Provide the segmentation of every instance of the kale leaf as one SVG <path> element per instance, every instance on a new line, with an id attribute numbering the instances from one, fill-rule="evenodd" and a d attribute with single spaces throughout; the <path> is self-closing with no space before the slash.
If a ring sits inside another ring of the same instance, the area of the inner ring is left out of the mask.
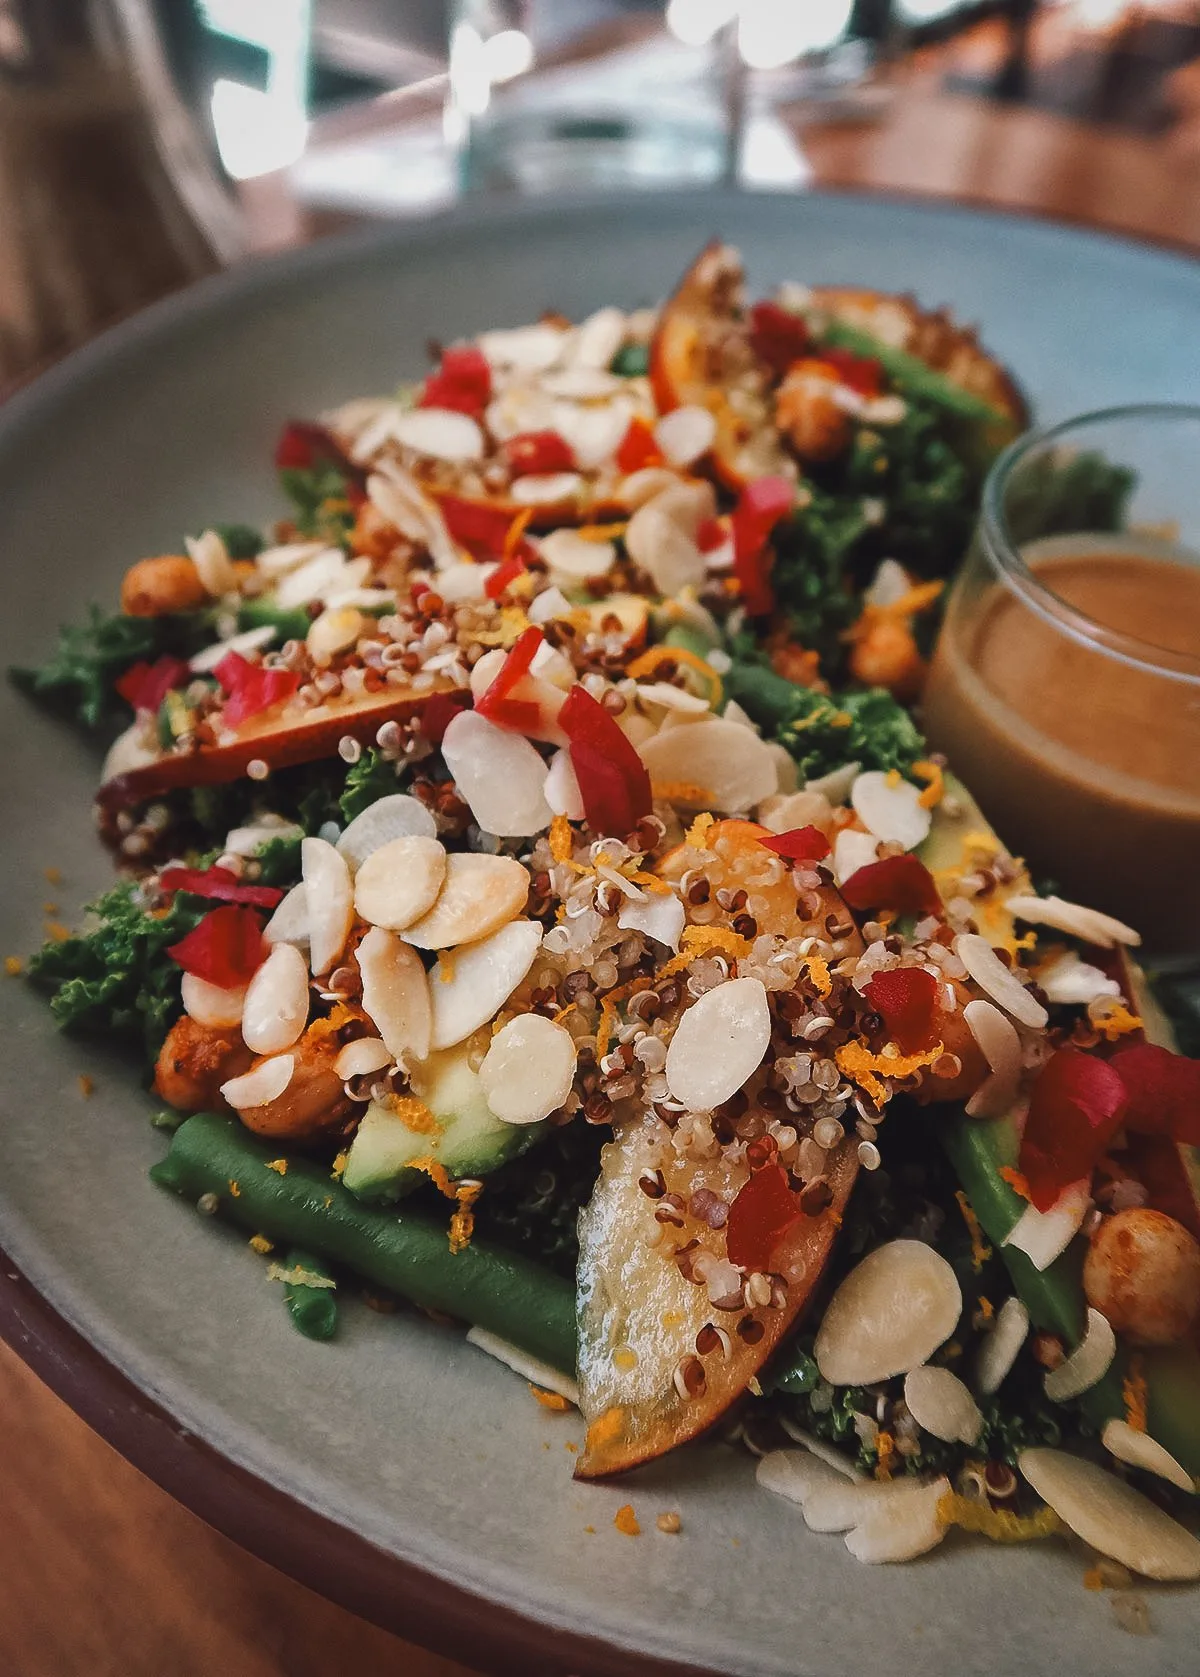
<path id="1" fill-rule="evenodd" d="M 369 747 L 350 768 L 346 776 L 345 784 L 338 801 L 343 822 L 348 823 L 372 804 L 387 795 L 396 793 L 401 786 L 400 770 L 396 762 L 386 757 L 375 747 Z"/>
<path id="2" fill-rule="evenodd" d="M 765 732 L 784 746 L 794 758 L 803 781 L 815 779 L 852 761 L 865 768 L 910 774 L 914 763 L 926 755 L 925 742 L 908 712 L 887 692 L 879 688 L 828 696 L 797 685 L 776 674 L 761 654 L 746 656 L 746 649 L 739 646 L 736 661 L 723 678 L 727 695 L 736 700 Z"/>
<path id="3" fill-rule="evenodd" d="M 348 480 L 344 471 L 333 461 L 322 460 L 309 467 L 286 467 L 278 472 L 280 484 L 292 506 L 294 524 L 301 535 L 338 544 L 345 542 L 355 521 L 355 514 L 347 498 Z"/>
<path id="4" fill-rule="evenodd" d="M 93 605 L 85 623 L 61 627 L 56 651 L 40 666 L 11 669 L 10 678 L 21 692 L 85 728 L 94 731 L 129 718 L 129 706 L 114 692 L 114 681 L 140 659 L 149 662 L 165 655 L 188 657 L 214 639 L 213 614 L 210 609 L 151 618 L 104 614 Z"/>

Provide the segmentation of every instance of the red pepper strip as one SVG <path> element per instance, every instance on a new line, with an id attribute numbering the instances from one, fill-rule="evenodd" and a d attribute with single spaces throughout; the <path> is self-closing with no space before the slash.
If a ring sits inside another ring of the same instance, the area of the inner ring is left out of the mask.
<path id="1" fill-rule="evenodd" d="M 456 715 L 469 706 L 469 697 L 462 693 L 435 693 L 428 700 L 421 712 L 420 731 L 434 746 L 440 746 L 447 728 Z"/>
<path id="2" fill-rule="evenodd" d="M 496 600 L 500 599 L 512 582 L 525 573 L 527 567 L 521 557 L 515 556 L 500 563 L 494 571 L 489 575 L 484 584 L 485 594 L 489 599 Z"/>
<path id="3" fill-rule="evenodd" d="M 762 477 L 747 484 L 732 515 L 732 529 L 734 544 L 734 574 L 739 584 L 742 600 L 749 614 L 756 617 L 768 614 L 774 609 L 774 596 L 768 578 L 767 547 L 775 526 L 794 507 L 795 487 L 784 477 Z"/>
<path id="4" fill-rule="evenodd" d="M 1147 1135 L 1165 1135 L 1193 1146 L 1200 1145 L 1200 1061 L 1175 1054 L 1160 1046 L 1144 1042 L 1120 1049 L 1108 1062 L 1121 1079 L 1127 1102 L 1124 1117 L 1125 1128 Z"/>
<path id="5" fill-rule="evenodd" d="M 216 909 L 207 915 L 178 943 L 168 948 L 166 952 L 186 972 L 224 989 L 235 989 L 246 985 L 265 957 L 267 949 L 263 939 L 259 916 L 251 908 L 229 905 Z"/>
<path id="6" fill-rule="evenodd" d="M 796 1197 L 788 1185 L 787 1173 L 780 1165 L 770 1164 L 754 1172 L 740 1189 L 730 1208 L 727 1223 L 727 1255 L 730 1262 L 752 1272 L 769 1272 L 774 1254 L 784 1236 L 802 1218 Z"/>
<path id="7" fill-rule="evenodd" d="M 639 416 L 634 416 L 616 453 L 617 464 L 622 472 L 629 474 L 647 467 L 661 465 L 664 458 L 656 442 L 653 431 L 648 422 Z"/>
<path id="8" fill-rule="evenodd" d="M 1028 1183 L 1032 1202 L 1039 1211 L 1049 1210 L 1067 1185 L 1090 1175 L 1123 1120 L 1126 1106 L 1125 1083 L 1110 1063 L 1070 1046 L 1057 1050 L 1041 1069 L 1032 1087 L 1029 1111 L 1021 1142 L 1018 1167 Z"/>
<path id="9" fill-rule="evenodd" d="M 635 749 L 612 715 L 579 684 L 571 688 L 557 719 L 569 742 L 570 759 L 577 777 L 588 823 L 597 835 L 623 837 L 653 808 L 649 773 Z"/>
<path id="10" fill-rule="evenodd" d="M 848 906 L 860 912 L 875 909 L 888 909 L 898 914 L 939 914 L 942 906 L 937 887 L 927 868 L 914 855 L 906 854 L 866 865 L 848 877 L 841 887 L 841 895 Z"/>
<path id="11" fill-rule="evenodd" d="M 785 859 L 797 861 L 805 860 L 818 861 L 830 854 L 830 844 L 824 833 L 815 826 L 809 825 L 761 838 L 759 842 L 766 848 Z"/>
<path id="12" fill-rule="evenodd" d="M 236 652 L 228 652 L 213 671 L 228 696 L 222 717 L 227 726 L 236 726 L 253 716 L 280 703 L 292 695 L 300 686 L 300 675 L 294 671 L 251 663 Z"/>
<path id="13" fill-rule="evenodd" d="M 567 442 L 557 431 L 547 430 L 520 434 L 509 439 L 503 446 L 503 451 L 513 477 L 548 474 L 576 470 L 575 454 Z"/>
<path id="14" fill-rule="evenodd" d="M 782 378 L 792 364 L 806 355 L 812 339 L 805 319 L 770 301 L 761 301 L 751 309 L 750 342 L 756 356 L 767 365 L 775 378 Z"/>
<path id="15" fill-rule="evenodd" d="M 534 658 L 544 639 L 542 629 L 531 625 L 518 638 L 492 682 L 476 701 L 476 712 L 498 725 L 520 732 L 537 727 L 540 719 L 540 709 L 535 700 L 513 698 L 513 690 L 529 673 Z"/>
<path id="16" fill-rule="evenodd" d="M 131 666 L 114 684 L 116 692 L 136 710 L 156 711 L 168 692 L 183 687 L 188 682 L 191 672 L 185 661 L 164 654 L 152 664 L 140 661 Z"/>
<path id="17" fill-rule="evenodd" d="M 880 362 L 873 358 L 858 356 L 851 351 L 838 347 L 821 347 L 817 352 L 821 361 L 834 368 L 842 383 L 867 398 L 872 398 L 880 394 L 883 382 L 883 370 Z"/>
<path id="18" fill-rule="evenodd" d="M 160 886 L 167 891 L 184 891 L 203 898 L 250 905 L 272 909 L 282 900 L 284 893 L 281 889 L 265 886 L 243 885 L 229 869 L 214 865 L 205 870 L 177 867 L 167 869 L 159 877 Z"/>
<path id="19" fill-rule="evenodd" d="M 512 511 L 500 505 L 453 496 L 440 497 L 439 503 L 446 526 L 452 538 L 478 557 L 491 559 L 503 557 L 507 537 L 513 521 Z"/>
<path id="20" fill-rule="evenodd" d="M 877 971 L 865 987 L 865 993 L 871 1006 L 883 1019 L 891 1038 L 905 1054 L 917 1054 L 929 1047 L 932 1040 L 937 996 L 937 980 L 928 972 L 916 966 Z"/>
<path id="21" fill-rule="evenodd" d="M 481 415 L 491 397 L 491 370 L 482 352 L 473 346 L 445 349 L 439 368 L 426 379 L 417 406 L 445 408 L 477 417 Z"/>

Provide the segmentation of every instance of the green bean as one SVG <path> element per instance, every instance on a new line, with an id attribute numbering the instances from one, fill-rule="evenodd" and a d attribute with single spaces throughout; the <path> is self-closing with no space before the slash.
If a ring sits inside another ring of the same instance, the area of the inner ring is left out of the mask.
<path id="1" fill-rule="evenodd" d="M 969 390 L 963 388 L 913 355 L 883 342 L 862 329 L 840 320 L 833 320 L 823 332 L 823 341 L 856 354 L 877 360 L 903 393 L 932 401 L 960 417 L 989 424 L 1005 423 L 1005 416 L 997 408 Z"/>
<path id="2" fill-rule="evenodd" d="M 299 1278 L 297 1273 L 312 1277 L 314 1281 L 331 1283 L 333 1279 L 324 1261 L 304 1248 L 293 1247 L 287 1252 L 283 1267 L 285 1271 L 284 1291 L 287 1307 L 294 1326 L 307 1337 L 316 1340 L 326 1340 L 333 1337 L 337 1327 L 338 1311 L 336 1292 L 333 1285 L 315 1285 Z"/>
<path id="3" fill-rule="evenodd" d="M 575 1372 L 575 1297 L 572 1285 L 515 1253 L 477 1241 L 455 1254 L 449 1250 L 446 1222 L 410 1209 L 377 1210 L 364 1206 L 330 1176 L 325 1166 L 297 1155 L 289 1158 L 285 1174 L 267 1167 L 276 1149 L 265 1148 L 233 1118 L 201 1113 L 187 1119 L 173 1137 L 169 1154 L 149 1173 L 155 1182 L 195 1201 L 203 1194 L 216 1194 L 221 1216 L 283 1244 L 297 1244 L 428 1310 L 454 1316 L 487 1329 L 566 1374 Z"/>

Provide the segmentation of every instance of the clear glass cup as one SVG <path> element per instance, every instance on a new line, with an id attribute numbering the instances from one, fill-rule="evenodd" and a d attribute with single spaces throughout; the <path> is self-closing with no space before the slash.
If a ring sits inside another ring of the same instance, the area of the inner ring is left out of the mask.
<path id="1" fill-rule="evenodd" d="M 1065 895 L 1110 913 L 1137 928 L 1155 956 L 1193 958 L 1200 954 L 1200 408 L 1147 404 L 1088 414 L 1021 438 L 1000 457 L 987 480 L 976 540 L 952 592 L 924 700 L 925 724 L 932 746 L 944 752 L 1012 850 L 1025 856 L 1035 877 L 1053 879 Z"/>

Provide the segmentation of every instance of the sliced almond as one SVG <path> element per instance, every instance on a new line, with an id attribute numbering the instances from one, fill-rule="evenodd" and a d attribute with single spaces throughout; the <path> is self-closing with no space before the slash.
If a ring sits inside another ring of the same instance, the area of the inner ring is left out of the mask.
<path id="1" fill-rule="evenodd" d="M 359 1077 L 368 1076 L 393 1064 L 392 1053 L 380 1037 L 361 1037 L 346 1044 L 339 1052 L 334 1062 L 335 1074 L 344 1081 Z"/>
<path id="2" fill-rule="evenodd" d="M 428 977 L 433 1020 L 432 1049 L 455 1046 L 493 1018 L 528 974 L 542 940 L 542 927 L 535 921 L 516 919 L 482 940 L 439 960 Z"/>
<path id="3" fill-rule="evenodd" d="M 325 542 L 297 542 L 277 545 L 263 549 L 256 557 L 254 564 L 261 575 L 271 580 L 281 577 L 319 554 L 331 551 Z"/>
<path id="4" fill-rule="evenodd" d="M 966 967 L 969 974 L 988 996 L 1019 1022 L 1033 1029 L 1042 1029 L 1048 1021 L 1047 1011 L 1032 995 L 1015 972 L 1003 963 L 988 940 L 976 933 L 961 933 L 955 938 L 953 949 Z"/>
<path id="5" fill-rule="evenodd" d="M 1045 897 L 1019 894 L 1006 899 L 1005 907 L 1017 918 L 1031 924 L 1047 925 L 1099 947 L 1110 948 L 1115 945 L 1138 946 L 1141 942 L 1140 934 L 1124 923 L 1112 917 L 1053 895 Z"/>
<path id="6" fill-rule="evenodd" d="M 571 1088 L 576 1064 L 575 1041 L 566 1029 L 541 1015 L 528 1013 L 510 1020 L 494 1037 L 478 1071 L 489 1108 L 504 1123 L 517 1125 L 538 1123 L 563 1104 Z"/>
<path id="7" fill-rule="evenodd" d="M 887 1499 L 893 1489 L 887 1482 L 867 1480 L 853 1481 L 840 1476 L 812 1489 L 803 1504 L 805 1521 L 811 1531 L 824 1534 L 846 1532 L 858 1525 L 877 1504 Z"/>
<path id="8" fill-rule="evenodd" d="M 1101 1435 L 1101 1441 L 1105 1449 L 1118 1460 L 1160 1477 L 1187 1492 L 1195 1493 L 1196 1483 L 1182 1465 L 1172 1454 L 1146 1432 L 1138 1430 L 1122 1419 L 1113 1418 L 1106 1423 Z"/>
<path id="9" fill-rule="evenodd" d="M 1043 1382 L 1046 1395 L 1052 1402 L 1068 1402 L 1091 1388 L 1106 1374 L 1116 1354 L 1116 1336 L 1107 1318 L 1094 1307 L 1089 1307 L 1084 1332 L 1077 1346 L 1059 1366 L 1047 1372 Z"/>
<path id="10" fill-rule="evenodd" d="M 435 838 L 412 834 L 396 838 L 372 851 L 360 868 L 355 879 L 354 902 L 357 915 L 370 924 L 393 930 L 403 930 L 428 912 L 436 900 L 446 877 L 447 854 L 443 845 Z"/>
<path id="11" fill-rule="evenodd" d="M 364 580 L 369 568 L 369 561 L 360 566 L 348 564 L 342 549 L 326 547 L 286 574 L 278 582 L 275 589 L 276 600 L 281 609 L 289 610 L 308 605 L 322 598 L 327 590 L 337 587 L 357 586 Z"/>
<path id="12" fill-rule="evenodd" d="M 644 900 L 625 903 L 618 917 L 618 929 L 638 931 L 673 950 L 678 950 L 686 919 L 683 903 L 673 893 L 647 892 Z"/>
<path id="13" fill-rule="evenodd" d="M 466 1335 L 467 1341 L 503 1364 L 529 1382 L 542 1389 L 555 1392 L 577 1407 L 579 1402 L 579 1389 L 575 1380 L 487 1330 L 471 1326 Z"/>
<path id="14" fill-rule="evenodd" d="M 768 1452 L 759 1459 L 756 1468 L 756 1481 L 762 1487 L 803 1507 L 810 1496 L 828 1486 L 846 1483 L 844 1477 L 824 1460 L 806 1450 L 781 1449 Z"/>
<path id="15" fill-rule="evenodd" d="M 307 947 L 309 940 L 309 924 L 306 886 L 301 883 L 291 889 L 278 905 L 264 929 L 264 939 L 270 943 L 287 943 Z"/>
<path id="16" fill-rule="evenodd" d="M 709 701 L 699 695 L 667 682 L 645 682 L 637 687 L 636 696 L 639 704 L 695 718 L 708 715 L 712 712 Z M 725 716 L 725 720 L 740 722 L 741 718 Z"/>
<path id="17" fill-rule="evenodd" d="M 448 856 L 444 884 L 431 910 L 403 931 L 405 941 L 420 948 L 433 950 L 450 948 L 484 939 L 520 914 L 529 895 L 530 877 L 524 866 L 514 858 L 472 853 L 455 853 Z"/>
<path id="18" fill-rule="evenodd" d="M 1010 1371 L 1029 1334 L 1030 1318 L 1026 1306 L 1014 1295 L 1005 1300 L 996 1315 L 993 1325 L 980 1344 L 976 1364 L 976 1382 L 981 1393 L 986 1396 L 994 1394 Z"/>
<path id="19" fill-rule="evenodd" d="M 904 1386 L 904 1400 L 913 1418 L 924 1431 L 945 1442 L 959 1442 L 970 1445 L 976 1441 L 982 1427 L 982 1415 L 965 1383 L 949 1369 L 923 1365 L 907 1373 Z"/>
<path id="20" fill-rule="evenodd" d="M 572 821 L 584 821 L 586 813 L 577 777 L 567 749 L 559 749 L 551 759 L 543 791 L 546 803 L 555 815 L 561 815 Z"/>
<path id="21" fill-rule="evenodd" d="M 471 561 L 455 564 L 438 573 L 437 591 L 443 600 L 453 604 L 476 603 L 486 600 L 486 583 L 497 568 L 496 563 Z"/>
<path id="22" fill-rule="evenodd" d="M 868 831 L 881 841 L 902 845 L 906 851 L 916 848 L 930 833 L 933 812 L 920 803 L 920 790 L 911 782 L 881 771 L 868 771 L 858 775 L 851 788 L 851 803 Z"/>
<path id="23" fill-rule="evenodd" d="M 607 306 L 596 311 L 581 323 L 576 332 L 570 351 L 570 360 L 576 366 L 607 370 L 624 341 L 627 325 L 625 314 L 617 307 Z"/>
<path id="24" fill-rule="evenodd" d="M 373 852 L 397 838 L 408 836 L 436 837 L 437 827 L 435 818 L 426 805 L 416 798 L 404 793 L 397 793 L 383 797 L 370 805 L 349 823 L 337 841 L 336 848 L 353 870 L 357 870 Z"/>
<path id="25" fill-rule="evenodd" d="M 354 646 L 365 631 L 367 622 L 362 613 L 351 605 L 327 609 L 313 621 L 306 638 L 306 648 L 314 664 L 321 668 L 327 667 L 337 655 Z"/>
<path id="26" fill-rule="evenodd" d="M 1043 1213 L 1031 1204 L 1027 1205 L 1017 1223 L 1001 1243 L 1024 1252 L 1039 1271 L 1043 1271 L 1064 1251 L 1079 1229 L 1090 1204 L 1090 1179 L 1082 1179 L 1066 1187 L 1053 1206 Z"/>
<path id="27" fill-rule="evenodd" d="M 1017 1095 L 1022 1072 L 1022 1051 L 1019 1037 L 1010 1019 L 991 1002 L 978 999 L 968 1002 L 963 1009 L 963 1018 L 989 1066 L 991 1075 L 969 1098 L 966 1109 L 971 1117 L 991 1118 L 1002 1116 L 1010 1109 Z"/>
<path id="28" fill-rule="evenodd" d="M 654 783 L 691 789 L 671 794 L 678 807 L 727 814 L 745 813 L 776 791 L 775 763 L 767 744 L 737 724 L 713 717 L 655 735 L 638 749 Z"/>
<path id="29" fill-rule="evenodd" d="M 538 545 L 539 551 L 550 570 L 552 581 L 564 586 L 576 586 L 580 583 L 606 575 L 615 564 L 617 553 L 613 543 L 605 541 L 590 541 L 569 527 L 561 527 L 542 538 Z"/>
<path id="30" fill-rule="evenodd" d="M 355 954 L 362 981 L 362 1004 L 392 1058 L 398 1060 L 405 1056 L 423 1060 L 431 1050 L 432 1017 L 428 981 L 423 965 L 416 951 L 390 931 L 374 926 L 363 938 Z"/>
<path id="31" fill-rule="evenodd" d="M 527 610 L 527 615 L 531 623 L 540 625 L 559 617 L 569 616 L 574 609 L 571 603 L 557 586 L 549 586 L 534 597 Z"/>
<path id="32" fill-rule="evenodd" d="M 665 1073 L 672 1096 L 690 1110 L 708 1111 L 722 1104 L 740 1090 L 760 1065 L 770 1043 L 771 1021 L 766 990 L 761 980 L 749 977 L 729 980 L 702 994 L 682 1015 L 667 1050 Z"/>
<path id="33" fill-rule="evenodd" d="M 308 966 L 303 956 L 290 942 L 278 942 L 251 979 L 246 991 L 242 1020 L 242 1035 L 246 1045 L 258 1054 L 276 1054 L 292 1046 L 302 1034 L 307 1022 L 310 998 Z"/>
<path id="34" fill-rule="evenodd" d="M 308 911 L 311 971 L 318 976 L 327 973 L 339 958 L 345 945 L 353 919 L 353 886 L 346 861 L 330 843 L 319 838 L 306 837 L 301 844 L 301 863 Z"/>
<path id="35" fill-rule="evenodd" d="M 1139 1492 L 1097 1465 L 1059 1450 L 1039 1447 L 1022 1451 L 1018 1459 L 1019 1469 L 1034 1490 L 1075 1533 L 1101 1553 L 1147 1577 L 1164 1581 L 1185 1581 L 1200 1578 L 1200 1540 Z"/>
<path id="36" fill-rule="evenodd" d="M 401 445 L 427 457 L 454 463 L 466 463 L 481 460 L 485 453 L 485 439 L 480 426 L 468 415 L 452 410 L 433 407 L 413 408 L 398 414 L 392 423 L 392 435 Z"/>
<path id="37" fill-rule="evenodd" d="M 540 388 L 554 397 L 575 402 L 604 400 L 622 391 L 624 380 L 605 369 L 583 366 L 575 366 L 545 373 L 540 381 Z"/>
<path id="38" fill-rule="evenodd" d="M 490 364 L 503 370 L 530 373 L 544 372 L 558 363 L 571 343 L 571 336 L 562 328 L 545 322 L 513 328 L 488 330 L 479 334 L 476 343 Z"/>
<path id="39" fill-rule="evenodd" d="M 414 478 L 394 461 L 389 460 L 379 463 L 379 469 L 367 479 L 367 497 L 381 514 L 402 534 L 429 551 L 440 573 L 462 562 L 462 553 L 449 534 L 439 507 L 420 487 Z"/>
<path id="40" fill-rule="evenodd" d="M 246 987 L 223 988 L 186 972 L 182 978 L 181 997 L 185 1013 L 198 1023 L 207 1027 L 222 1029 L 236 1027 L 241 1021 L 246 991 Z"/>
<path id="41" fill-rule="evenodd" d="M 934 1548 L 943 1540 L 947 1529 L 939 1520 L 938 1507 L 950 1488 L 948 1479 L 943 1477 L 926 1484 L 897 1482 L 888 1486 L 891 1495 L 877 1501 L 845 1540 L 847 1549 L 859 1561 L 870 1564 L 898 1563 L 912 1560 Z"/>
<path id="42" fill-rule="evenodd" d="M 290 1084 L 295 1067 L 295 1055 L 288 1053 L 265 1059 L 249 1071 L 222 1084 L 219 1090 L 227 1103 L 237 1111 L 244 1111 L 268 1104 L 281 1097 Z"/>
<path id="43" fill-rule="evenodd" d="M 806 1451 L 814 1455 L 837 1472 L 839 1476 L 856 1482 L 865 1480 L 868 1476 L 860 1467 L 833 1444 L 797 1424 L 785 1413 L 780 1416 L 780 1425 L 783 1431 Z"/>
<path id="44" fill-rule="evenodd" d="M 923 1364 L 953 1333 L 962 1310 L 961 1291 L 952 1267 L 933 1248 L 918 1240 L 896 1239 L 872 1251 L 846 1276 L 832 1297 L 816 1334 L 814 1354 L 822 1376 L 835 1385 L 863 1385 L 903 1374 Z"/>
<path id="45" fill-rule="evenodd" d="M 672 488 L 678 481 L 674 473 L 663 467 L 647 467 L 630 474 L 622 480 L 617 493 L 620 503 L 629 510 L 633 512 L 651 500 L 664 490 Z"/>
<path id="46" fill-rule="evenodd" d="M 835 879 L 841 885 L 856 872 L 876 861 L 878 856 L 878 842 L 874 835 L 851 828 L 843 828 L 835 838 L 832 857 Z"/>
<path id="47" fill-rule="evenodd" d="M 185 543 L 188 554 L 192 559 L 202 584 L 208 593 L 214 597 L 238 591 L 238 575 L 231 561 L 224 541 L 215 530 L 206 529 L 199 538 L 185 537 Z"/>
<path id="48" fill-rule="evenodd" d="M 696 530 L 699 520 L 678 516 L 674 488 L 662 491 L 636 509 L 626 528 L 625 545 L 630 556 L 647 574 L 658 592 L 668 598 L 687 588 L 699 588 L 705 579 L 707 562 L 696 541 Z"/>
<path id="49" fill-rule="evenodd" d="M 481 830 L 497 836 L 529 837 L 549 826 L 553 817 L 544 795 L 548 765 L 528 739 L 497 726 L 474 711 L 459 711 L 446 729 L 441 750 L 460 793 Z"/>
<path id="50" fill-rule="evenodd" d="M 267 624 L 240 633 L 202 649 L 188 660 L 188 667 L 193 673 L 200 674 L 211 673 L 230 651 L 242 655 L 263 649 L 276 639 L 278 632 L 275 626 Z"/>
<path id="51" fill-rule="evenodd" d="M 533 474 L 517 478 L 512 484 L 509 491 L 512 501 L 522 505 L 555 505 L 560 502 L 574 501 L 584 490 L 584 481 L 580 473 L 568 471 L 550 474 Z"/>
<path id="52" fill-rule="evenodd" d="M 635 405 L 622 396 L 593 406 L 582 406 L 561 401 L 555 402 L 551 428 L 557 431 L 569 445 L 577 466 L 583 471 L 593 471 L 613 460 L 627 432 L 631 419 L 637 411 Z"/>
<path id="53" fill-rule="evenodd" d="M 1037 984 L 1052 1004 L 1085 1006 L 1092 1001 L 1104 996 L 1121 997 L 1120 982 L 1109 977 L 1099 968 L 1083 961 L 1075 951 L 1064 949 L 1052 959 L 1038 964 L 1034 974 Z"/>

